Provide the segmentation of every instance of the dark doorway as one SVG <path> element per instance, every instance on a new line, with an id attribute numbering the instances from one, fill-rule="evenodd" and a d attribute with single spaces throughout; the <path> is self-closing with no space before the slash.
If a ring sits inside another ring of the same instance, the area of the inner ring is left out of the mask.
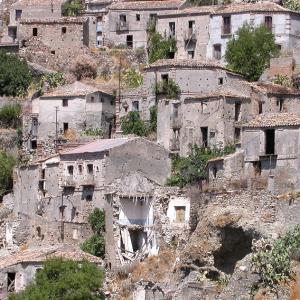
<path id="1" fill-rule="evenodd" d="M 208 147 L 208 127 L 201 127 L 202 143 L 202 147 L 206 147 L 204 148 Z"/>
<path id="2" fill-rule="evenodd" d="M 64 134 L 68 131 L 69 127 L 68 128 L 68 123 L 63 123 L 63 130 Z"/>
<path id="3" fill-rule="evenodd" d="M 16 273 L 12 272 L 8 273 L 7 274 L 7 292 L 14 292 L 15 290 L 15 283 Z"/>
<path id="4" fill-rule="evenodd" d="M 240 117 L 241 107 L 241 103 L 239 102 L 235 102 L 235 121 L 239 121 Z"/>
<path id="5" fill-rule="evenodd" d="M 127 35 L 126 38 L 126 44 L 128 48 L 133 48 L 133 36 L 131 35 Z"/>
<path id="6" fill-rule="evenodd" d="M 269 129 L 265 131 L 265 142 L 266 140 L 265 147 L 265 154 L 270 155 L 275 154 L 275 130 L 273 129 Z"/>

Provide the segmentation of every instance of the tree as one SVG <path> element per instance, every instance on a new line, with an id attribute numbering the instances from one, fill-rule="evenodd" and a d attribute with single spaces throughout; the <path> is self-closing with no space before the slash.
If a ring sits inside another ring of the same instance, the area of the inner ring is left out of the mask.
<path id="1" fill-rule="evenodd" d="M 84 11 L 84 5 L 82 1 L 80 0 L 72 0 L 65 3 L 62 8 L 62 14 L 65 16 L 77 16 Z"/>
<path id="2" fill-rule="evenodd" d="M 16 104 L 8 104 L 3 106 L 0 110 L 0 126 L 4 128 L 12 128 L 16 129 L 17 128 L 21 125 L 21 114 L 22 110 L 21 109 L 21 105 L 18 103 L 14 103 Z"/>
<path id="3" fill-rule="evenodd" d="M 146 123 L 140 118 L 139 112 L 135 111 L 131 111 L 133 112 L 129 112 L 126 116 L 121 119 L 121 128 L 124 134 L 134 134 L 140 136 L 147 136 L 148 132 L 148 127 Z"/>
<path id="4" fill-rule="evenodd" d="M 143 78 L 142 74 L 138 71 L 134 69 L 131 68 L 126 70 L 123 75 L 123 80 L 129 88 L 136 88 L 143 84 Z"/>
<path id="5" fill-rule="evenodd" d="M 13 169 L 15 165 L 16 161 L 13 157 L 4 152 L 0 152 L 0 198 L 4 195 L 12 190 L 13 184 Z"/>
<path id="6" fill-rule="evenodd" d="M 82 244 L 81 247 L 82 250 L 98 257 L 104 257 L 105 253 L 105 240 L 103 235 L 105 231 L 105 215 L 104 211 L 99 209 L 100 208 L 95 208 L 93 212 L 89 215 L 88 220 L 89 223 L 93 231 L 93 235 Z"/>
<path id="7" fill-rule="evenodd" d="M 80 262 L 76 262 L 69 260 L 64 260 L 61 258 L 54 258 L 46 261 L 43 269 L 36 273 L 36 277 L 35 282 L 27 286 L 27 288 L 22 292 L 18 294 L 13 294 L 9 295 L 9 300 L 39 300 L 43 299 L 70 300 L 90 300 L 105 299 L 101 290 L 104 278 L 104 272 L 95 265 L 86 261 Z"/>
<path id="8" fill-rule="evenodd" d="M 276 56 L 280 52 L 275 42 L 275 37 L 264 25 L 254 28 L 253 28 L 246 24 L 238 30 L 236 39 L 235 37 L 228 42 L 225 57 L 228 64 L 228 68 L 245 76 L 249 80 L 256 81 L 268 66 L 271 58 Z"/>
<path id="9" fill-rule="evenodd" d="M 12 97 L 21 96 L 25 96 L 30 85 L 32 81 L 32 76 L 27 64 L 25 60 L 21 60 L 17 55 L 10 54 L 0 51 L 0 96 L 14 96 Z"/>

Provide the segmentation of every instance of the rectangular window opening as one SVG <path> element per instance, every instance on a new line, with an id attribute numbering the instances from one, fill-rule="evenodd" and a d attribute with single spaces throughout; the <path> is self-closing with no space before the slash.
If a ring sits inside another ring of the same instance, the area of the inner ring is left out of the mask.
<path id="1" fill-rule="evenodd" d="M 68 131 L 69 127 L 68 123 L 63 123 L 63 130 L 64 134 Z"/>
<path id="2" fill-rule="evenodd" d="M 132 111 L 134 111 L 138 112 L 139 110 L 139 101 L 133 101 L 132 104 Z"/>
<path id="3" fill-rule="evenodd" d="M 223 27 L 222 34 L 227 35 L 227 34 L 231 34 L 231 17 L 229 16 L 224 16 L 223 19 Z"/>
<path id="4" fill-rule="evenodd" d="M 68 165 L 70 166 L 67 166 L 68 175 L 73 175 L 74 167 L 72 165 Z"/>
<path id="5" fill-rule="evenodd" d="M 87 164 L 87 166 L 88 174 L 92 175 L 93 173 L 93 164 Z"/>
<path id="6" fill-rule="evenodd" d="M 262 114 L 263 110 L 263 107 L 262 102 L 259 102 L 259 114 Z"/>
<path id="7" fill-rule="evenodd" d="M 272 31 L 272 16 L 265 16 L 265 24 L 266 28 L 270 31 Z"/>
<path id="8" fill-rule="evenodd" d="M 175 206 L 176 218 L 176 222 L 180 223 L 184 223 L 185 221 L 185 215 L 186 207 L 184 206 Z"/>
<path id="9" fill-rule="evenodd" d="M 235 140 L 235 143 L 239 143 L 241 139 L 241 128 L 235 128 L 234 136 Z"/>
<path id="10" fill-rule="evenodd" d="M 33 36 L 37 36 L 38 34 L 38 28 L 33 28 L 32 33 Z"/>
<path id="11" fill-rule="evenodd" d="M 126 44 L 128 48 L 133 48 L 133 36 L 131 35 L 127 35 L 126 38 Z"/>
<path id="12" fill-rule="evenodd" d="M 15 290 L 15 285 L 16 273 L 14 272 L 11 272 L 7 273 L 7 292 L 14 292 Z"/>
<path id="13" fill-rule="evenodd" d="M 239 121 L 240 119 L 241 107 L 241 103 L 239 102 L 235 102 L 235 121 Z"/>
<path id="14" fill-rule="evenodd" d="M 67 28 L 66 27 L 62 27 L 61 32 L 63 33 L 61 34 L 66 34 L 67 30 Z"/>
<path id="15" fill-rule="evenodd" d="M 68 99 L 62 99 L 62 106 L 64 107 L 68 107 Z"/>
<path id="16" fill-rule="evenodd" d="M 136 14 L 136 21 L 140 21 L 140 14 Z"/>
<path id="17" fill-rule="evenodd" d="M 216 60 L 220 60 L 221 58 L 221 44 L 215 44 L 213 47 L 213 56 Z"/>
<path id="18" fill-rule="evenodd" d="M 265 130 L 265 154 L 267 155 L 271 155 L 275 154 L 275 130 L 273 129 L 269 129 Z"/>
<path id="19" fill-rule="evenodd" d="M 280 112 L 282 112 L 284 107 L 284 99 L 282 98 L 278 98 L 277 101 L 277 105 Z"/>
<path id="20" fill-rule="evenodd" d="M 202 147 L 206 147 L 204 148 L 208 147 L 208 127 L 201 127 L 202 143 Z"/>

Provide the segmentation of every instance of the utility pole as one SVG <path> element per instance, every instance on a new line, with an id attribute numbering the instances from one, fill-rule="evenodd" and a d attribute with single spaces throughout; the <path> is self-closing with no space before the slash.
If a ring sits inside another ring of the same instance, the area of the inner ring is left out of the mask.
<path id="1" fill-rule="evenodd" d="M 55 124 L 56 128 L 55 135 L 55 147 L 57 153 L 58 143 L 58 114 L 59 108 L 57 105 L 55 108 Z"/>
<path id="2" fill-rule="evenodd" d="M 64 197 L 64 193 L 62 190 L 61 199 L 61 206 L 59 208 L 61 215 L 61 228 L 60 228 L 61 241 L 64 242 L 64 211 L 66 207 L 64 204 L 64 200 L 63 195 Z"/>
<path id="3" fill-rule="evenodd" d="M 118 95 L 116 101 L 116 123 L 115 121 L 116 132 L 119 132 L 120 130 L 120 114 L 121 96 L 121 67 L 122 69 L 121 62 L 121 55 L 120 55 L 119 59 L 119 63 L 118 80 Z"/>

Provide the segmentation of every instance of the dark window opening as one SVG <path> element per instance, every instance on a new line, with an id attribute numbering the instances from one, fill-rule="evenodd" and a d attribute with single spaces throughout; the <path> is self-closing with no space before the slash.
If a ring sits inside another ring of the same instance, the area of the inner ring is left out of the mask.
<path id="1" fill-rule="evenodd" d="M 32 150 L 36 150 L 37 148 L 37 140 L 31 140 L 31 148 Z"/>
<path id="2" fill-rule="evenodd" d="M 67 30 L 67 28 L 66 27 L 62 27 L 61 32 L 63 33 L 61 34 L 66 34 Z"/>
<path id="3" fill-rule="evenodd" d="M 33 36 L 37 36 L 38 34 L 38 29 L 37 28 L 33 28 L 32 33 Z"/>
<path id="4" fill-rule="evenodd" d="M 140 21 L 140 14 L 136 14 L 136 21 Z"/>
<path id="5" fill-rule="evenodd" d="M 283 112 L 284 100 L 283 98 L 279 98 L 278 100 L 277 98 L 277 105 L 279 109 L 280 113 L 282 110 Z"/>
<path id="6" fill-rule="evenodd" d="M 67 166 L 68 173 L 69 175 L 73 175 L 74 168 L 71 164 L 70 166 Z"/>
<path id="7" fill-rule="evenodd" d="M 102 103 L 104 102 L 104 98 L 102 96 L 100 99 L 101 104 Z"/>
<path id="8" fill-rule="evenodd" d="M 175 37 L 175 22 L 169 22 L 169 38 L 171 38 Z"/>
<path id="9" fill-rule="evenodd" d="M 55 50 L 51 50 L 51 54 L 54 55 L 55 55 Z"/>
<path id="10" fill-rule="evenodd" d="M 265 153 L 266 155 L 270 155 L 275 154 L 275 130 L 273 129 L 267 129 L 265 132 L 265 142 L 266 140 L 265 147 Z"/>
<path id="11" fill-rule="evenodd" d="M 91 96 L 90 101 L 92 103 L 96 102 L 95 101 L 95 100 L 94 96 Z"/>
<path id="12" fill-rule="evenodd" d="M 138 112 L 139 110 L 139 101 L 133 101 L 132 104 L 132 111 L 134 111 Z"/>
<path id="13" fill-rule="evenodd" d="M 179 114 L 179 105 L 180 104 L 176 103 L 174 104 L 173 105 L 173 118 L 177 118 Z"/>
<path id="14" fill-rule="evenodd" d="M 231 17 L 229 16 L 224 16 L 223 19 L 223 27 L 222 34 L 231 34 Z"/>
<path id="15" fill-rule="evenodd" d="M 146 232 L 143 232 L 139 230 L 137 231 L 129 231 L 133 251 L 135 252 L 141 249 L 144 243 L 145 244 L 146 244 L 147 234 Z"/>
<path id="16" fill-rule="evenodd" d="M 69 128 L 68 123 L 63 123 L 63 130 L 64 134 L 67 132 Z"/>
<path id="17" fill-rule="evenodd" d="M 208 127 L 201 127 L 202 142 L 202 146 L 206 148 L 207 146 L 208 148 Z"/>
<path id="18" fill-rule="evenodd" d="M 213 47 L 213 56 L 216 60 L 220 60 L 221 58 L 221 44 L 215 44 Z"/>
<path id="19" fill-rule="evenodd" d="M 235 102 L 235 121 L 239 121 L 240 117 L 241 107 L 241 103 L 239 102 Z"/>
<path id="20" fill-rule="evenodd" d="M 195 54 L 195 51 L 193 50 L 189 50 L 188 53 L 188 57 L 189 59 L 193 59 Z"/>
<path id="21" fill-rule="evenodd" d="M 234 136 L 236 144 L 238 142 L 240 142 L 241 138 L 241 129 L 239 128 L 235 128 Z"/>
<path id="22" fill-rule="evenodd" d="M 223 77 L 219 77 L 218 79 L 218 83 L 219 85 L 223 85 Z"/>
<path id="23" fill-rule="evenodd" d="M 272 17 L 270 16 L 266 16 L 265 19 L 265 24 L 266 28 L 270 31 L 272 31 Z"/>
<path id="24" fill-rule="evenodd" d="M 85 199 L 87 201 L 92 201 L 92 194 L 86 194 Z"/>
<path id="25" fill-rule="evenodd" d="M 17 21 L 21 18 L 22 14 L 22 10 L 16 10 L 15 13 L 15 20 Z"/>
<path id="26" fill-rule="evenodd" d="M 217 176 L 217 167 L 213 167 L 212 171 L 213 175 L 213 178 L 216 178 Z"/>
<path id="27" fill-rule="evenodd" d="M 87 164 L 87 166 L 88 174 L 92 175 L 93 173 L 93 164 Z"/>
<path id="28" fill-rule="evenodd" d="M 259 114 L 262 114 L 263 110 L 263 107 L 262 102 L 259 102 Z"/>
<path id="29" fill-rule="evenodd" d="M 78 173 L 81 175 L 83 172 L 83 166 L 82 165 L 78 165 Z"/>
<path id="30" fill-rule="evenodd" d="M 131 35 L 127 35 L 126 38 L 126 44 L 128 48 L 133 48 L 133 36 Z"/>
<path id="31" fill-rule="evenodd" d="M 120 16 L 119 19 L 120 17 L 120 22 L 126 23 L 126 15 L 120 15 Z"/>
<path id="32" fill-rule="evenodd" d="M 161 78 L 164 83 L 167 83 L 169 78 L 168 74 L 161 74 Z"/>
<path id="33" fill-rule="evenodd" d="M 68 107 L 68 99 L 62 99 L 62 106 L 64 107 Z"/>
<path id="34" fill-rule="evenodd" d="M 14 292 L 15 290 L 15 285 L 16 273 L 14 272 L 11 272 L 7 273 L 7 292 Z"/>

